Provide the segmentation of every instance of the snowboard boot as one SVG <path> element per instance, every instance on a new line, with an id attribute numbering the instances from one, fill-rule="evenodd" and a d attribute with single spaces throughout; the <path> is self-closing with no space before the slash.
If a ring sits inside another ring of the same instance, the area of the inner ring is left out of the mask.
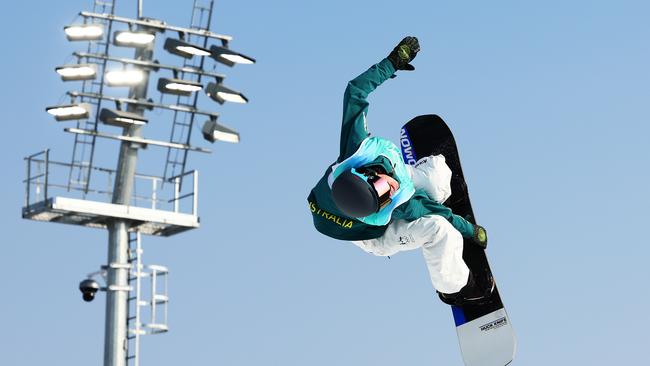
<path id="1" fill-rule="evenodd" d="M 467 284 L 459 291 L 460 292 L 449 294 L 438 292 L 439 297 L 441 301 L 449 305 L 464 306 L 462 305 L 470 304 L 479 305 L 488 302 L 495 288 L 495 283 L 492 274 L 488 269 L 475 275 L 470 271 Z"/>

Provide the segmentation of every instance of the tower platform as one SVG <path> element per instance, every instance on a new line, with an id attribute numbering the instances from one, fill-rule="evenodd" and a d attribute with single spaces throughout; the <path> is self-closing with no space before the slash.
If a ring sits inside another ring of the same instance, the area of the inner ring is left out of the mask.
<path id="1" fill-rule="evenodd" d="M 168 236 L 199 227 L 199 217 L 194 215 L 154 209 L 122 205 L 63 197 L 51 197 L 46 200 L 24 207 L 22 211 L 22 218 L 39 221 L 54 222 L 97 228 L 107 228 L 107 224 L 112 220 L 122 219 L 130 222 L 130 229 L 139 231 L 143 234 L 163 236 Z"/>
<path id="2" fill-rule="evenodd" d="M 115 170 L 93 167 L 89 170 L 73 164 L 56 162 L 49 159 L 49 150 L 26 157 L 27 169 L 25 204 L 22 209 L 22 218 L 39 221 L 54 222 L 97 228 L 106 228 L 112 220 L 126 220 L 129 224 L 129 230 L 149 235 L 168 236 L 199 227 L 199 218 L 197 212 L 198 172 L 192 171 L 167 179 L 151 175 L 135 174 L 132 198 L 129 204 L 116 204 L 111 202 Z M 79 172 L 92 171 L 93 181 L 106 183 L 101 187 L 88 184 L 89 178 Z"/>

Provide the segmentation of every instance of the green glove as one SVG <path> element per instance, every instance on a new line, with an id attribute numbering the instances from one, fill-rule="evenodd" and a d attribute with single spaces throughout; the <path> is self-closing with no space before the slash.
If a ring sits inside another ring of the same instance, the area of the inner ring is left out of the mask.
<path id="1" fill-rule="evenodd" d="M 392 51 L 387 58 L 391 61 L 396 70 L 406 70 L 411 71 L 415 69 L 410 63 L 416 56 L 420 49 L 419 43 L 417 38 L 409 36 L 403 39 Z"/>
<path id="2" fill-rule="evenodd" d="M 472 238 L 477 245 L 484 249 L 487 247 L 487 240 L 488 242 L 487 233 L 485 229 L 485 228 L 479 225 L 474 225 L 474 233 Z"/>

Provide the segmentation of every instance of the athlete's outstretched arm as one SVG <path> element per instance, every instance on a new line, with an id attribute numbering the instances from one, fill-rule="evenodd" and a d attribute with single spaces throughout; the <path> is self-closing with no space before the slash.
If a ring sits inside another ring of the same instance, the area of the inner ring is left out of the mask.
<path id="1" fill-rule="evenodd" d="M 341 133 L 339 162 L 344 160 L 351 155 L 357 150 L 361 143 L 369 134 L 367 127 L 366 120 L 369 104 L 367 100 L 368 95 L 392 75 L 395 73 L 395 69 L 390 61 L 386 58 L 349 82 L 344 94 L 342 127 Z"/>
<path id="2" fill-rule="evenodd" d="M 369 104 L 367 100 L 368 95 L 394 74 L 396 70 L 415 70 L 410 63 L 420 50 L 419 41 L 414 37 L 406 37 L 392 50 L 388 57 L 371 67 L 366 71 L 348 83 L 344 96 L 342 127 L 341 133 L 339 162 L 343 161 L 357 150 L 363 140 L 369 135 L 366 120 Z"/>

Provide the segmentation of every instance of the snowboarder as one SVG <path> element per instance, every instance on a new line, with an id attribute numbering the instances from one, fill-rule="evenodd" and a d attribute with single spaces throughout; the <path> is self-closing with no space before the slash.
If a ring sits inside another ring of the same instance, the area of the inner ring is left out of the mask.
<path id="1" fill-rule="evenodd" d="M 494 290 L 494 282 L 490 273 L 471 273 L 463 259 L 463 236 L 485 249 L 488 235 L 483 227 L 472 224 L 442 204 L 451 194 L 450 182 L 452 174 L 442 155 L 423 157 L 412 167 L 404 163 L 399 148 L 389 141 L 379 137 L 370 137 L 367 127 L 368 95 L 387 79 L 394 77 L 397 70 L 415 70 L 411 63 L 421 48 L 416 37 L 406 37 L 392 50 L 388 56 L 348 83 L 344 96 L 340 149 L 340 154 L 336 161 L 327 168 L 324 175 L 310 193 L 308 202 L 316 229 L 323 234 L 336 239 L 350 241 L 365 251 L 378 256 L 389 256 L 401 251 L 422 248 L 432 283 L 444 303 L 456 305 L 484 301 Z"/>

